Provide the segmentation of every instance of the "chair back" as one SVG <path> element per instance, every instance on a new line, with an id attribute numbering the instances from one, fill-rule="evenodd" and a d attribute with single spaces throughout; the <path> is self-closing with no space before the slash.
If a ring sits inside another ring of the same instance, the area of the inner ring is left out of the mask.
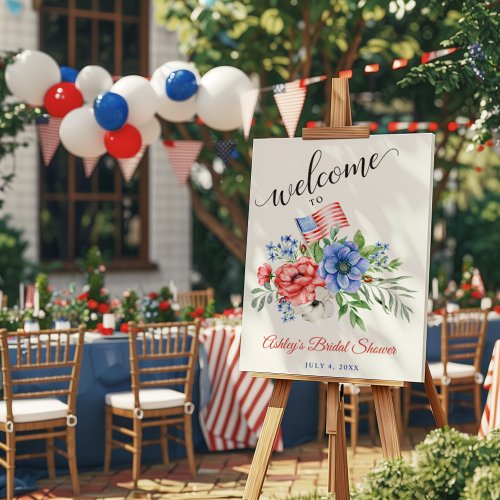
<path id="1" fill-rule="evenodd" d="M 139 393 L 141 389 L 157 387 L 181 387 L 185 395 L 186 402 L 191 402 L 191 396 L 197 359 L 200 326 L 198 320 L 193 322 L 184 322 L 137 324 L 131 322 L 129 330 L 131 381 L 134 398 L 135 408 L 140 408 Z"/>
<path id="2" fill-rule="evenodd" d="M 12 407 L 12 400 L 51 397 L 60 397 L 68 404 L 69 414 L 74 415 L 76 411 L 76 400 L 84 342 L 85 326 L 62 330 L 44 330 L 29 332 L 22 330 L 15 332 L 0 331 L 0 345 L 2 364 L 3 384 L 8 420 L 13 420 Z M 36 376 L 26 374 L 35 371 Z M 9 356 L 9 351 L 13 351 L 14 356 Z M 9 346 L 9 336 L 13 340 Z"/>
<path id="3" fill-rule="evenodd" d="M 444 310 L 443 315 L 441 342 L 441 358 L 443 365 L 444 375 L 447 375 L 447 362 L 456 362 L 472 361 L 476 372 L 480 372 L 482 354 L 484 348 L 489 310 L 475 309 L 464 309 L 449 313 Z"/>
<path id="4" fill-rule="evenodd" d="M 214 288 L 207 288 L 209 289 L 181 292 L 179 292 L 177 298 L 179 305 L 182 309 L 191 306 L 195 308 L 201 308 L 205 309 L 210 301 L 214 299 Z"/>

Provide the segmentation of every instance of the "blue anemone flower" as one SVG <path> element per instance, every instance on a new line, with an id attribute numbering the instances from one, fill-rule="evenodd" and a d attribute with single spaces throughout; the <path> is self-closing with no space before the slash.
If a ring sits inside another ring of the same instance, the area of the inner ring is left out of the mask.
<path id="1" fill-rule="evenodd" d="M 324 248 L 323 258 L 319 266 L 318 272 L 320 277 L 326 281 L 326 286 L 331 292 L 336 293 L 340 291 L 350 293 L 354 293 L 361 287 L 361 279 L 363 275 L 369 268 L 369 261 L 359 255 L 357 245 L 351 241 L 347 241 L 343 244 L 336 242 Z"/>

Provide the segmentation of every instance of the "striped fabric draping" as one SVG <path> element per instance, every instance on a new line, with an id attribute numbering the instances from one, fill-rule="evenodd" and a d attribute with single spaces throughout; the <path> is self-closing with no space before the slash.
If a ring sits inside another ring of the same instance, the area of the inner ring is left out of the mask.
<path id="1" fill-rule="evenodd" d="M 272 391 L 272 383 L 269 379 L 253 377 L 249 372 L 240 372 L 239 367 L 241 327 L 220 326 L 213 328 L 203 329 L 200 334 L 200 341 L 203 345 L 208 359 L 208 366 L 202 368 L 208 370 L 211 389 L 211 394 L 208 402 L 205 407 L 200 410 L 200 425 L 210 452 L 255 447 L 261 430 L 268 404 Z M 274 449 L 283 450 L 281 430 Z"/>
<path id="2" fill-rule="evenodd" d="M 483 437 L 493 430 L 500 427 L 500 340 L 497 340 L 494 346 L 492 356 L 484 383 L 484 388 L 489 391 L 478 434 Z"/>

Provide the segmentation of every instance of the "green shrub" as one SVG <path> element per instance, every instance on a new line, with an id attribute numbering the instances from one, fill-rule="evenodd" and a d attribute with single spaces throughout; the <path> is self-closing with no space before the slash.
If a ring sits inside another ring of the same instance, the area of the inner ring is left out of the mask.
<path id="1" fill-rule="evenodd" d="M 467 500 L 500 499 L 500 464 L 492 464 L 476 468 L 473 476 L 467 480 L 465 488 L 462 497 Z"/>
<path id="2" fill-rule="evenodd" d="M 443 429 L 437 429 L 430 432 L 422 443 L 416 446 L 416 464 L 419 483 L 428 498 L 441 500 L 457 498 L 464 488 L 467 480 L 472 477 L 474 471 L 479 464 L 478 452 L 479 446 L 478 438 L 447 427 Z"/>
<path id="3" fill-rule="evenodd" d="M 414 500 L 425 498 L 417 489 L 417 476 L 415 471 L 410 464 L 403 459 L 396 459 L 394 460 L 385 460 L 375 467 L 364 479 L 362 483 L 355 488 L 350 497 L 357 500 L 387 499 Z"/>
<path id="4" fill-rule="evenodd" d="M 456 429 L 445 428 L 431 431 L 422 443 L 416 446 L 414 463 L 410 464 L 401 459 L 383 462 L 367 475 L 354 490 L 352 498 L 359 500 L 384 499 L 410 499 L 414 500 L 427 499 L 443 500 L 465 498 L 469 500 L 500 499 L 500 472 L 498 460 L 500 453 L 500 429 L 493 430 L 486 438 L 460 433 Z"/>
<path id="5" fill-rule="evenodd" d="M 24 256 L 28 243 L 24 240 L 22 232 L 11 225 L 10 216 L 0 217 L 0 289 L 9 297 L 9 305 L 13 305 L 17 302 L 19 295 L 19 283 L 25 276 L 28 263 Z"/>

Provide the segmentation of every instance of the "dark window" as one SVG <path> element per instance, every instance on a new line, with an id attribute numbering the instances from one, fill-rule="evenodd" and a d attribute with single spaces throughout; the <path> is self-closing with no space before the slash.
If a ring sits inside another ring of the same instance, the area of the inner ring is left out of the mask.
<path id="1" fill-rule="evenodd" d="M 40 166 L 40 254 L 43 261 L 63 261 L 65 268 L 73 268 L 75 260 L 84 256 L 91 245 L 98 244 L 104 256 L 114 265 L 126 267 L 146 265 L 148 260 L 148 249 L 147 154 L 143 159 L 131 182 L 125 183 L 116 160 L 106 154 L 101 158 L 91 178 L 86 178 L 82 160 L 67 153 L 61 145 L 49 167 Z M 66 65 L 80 69 L 89 64 L 100 64 L 113 75 L 148 74 L 147 18 L 149 2 L 118 0 L 45 0 L 40 8 L 40 48 L 55 58 L 60 65 Z"/>

